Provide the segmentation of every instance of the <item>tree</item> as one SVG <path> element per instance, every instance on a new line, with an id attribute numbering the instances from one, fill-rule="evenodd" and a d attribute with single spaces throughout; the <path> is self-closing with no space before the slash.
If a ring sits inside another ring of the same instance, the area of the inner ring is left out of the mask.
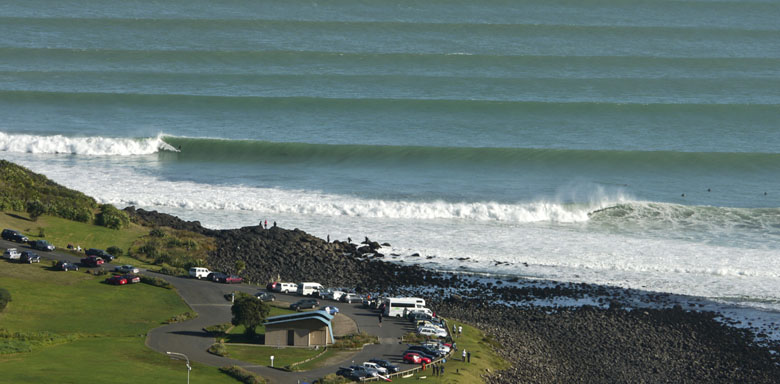
<path id="1" fill-rule="evenodd" d="M 246 267 L 246 263 L 242 260 L 237 260 L 235 264 L 236 272 L 237 274 L 241 274 L 245 269 Z"/>
<path id="2" fill-rule="evenodd" d="M 27 203 L 26 210 L 30 217 L 32 221 L 37 221 L 37 218 L 47 212 L 46 206 L 38 200 L 34 200 Z"/>
<path id="3" fill-rule="evenodd" d="M 231 323 L 236 326 L 241 325 L 245 327 L 244 334 L 250 337 L 255 336 L 255 327 L 263 323 L 270 311 L 268 305 L 254 297 L 246 294 L 238 294 L 231 309 L 233 317 Z"/>

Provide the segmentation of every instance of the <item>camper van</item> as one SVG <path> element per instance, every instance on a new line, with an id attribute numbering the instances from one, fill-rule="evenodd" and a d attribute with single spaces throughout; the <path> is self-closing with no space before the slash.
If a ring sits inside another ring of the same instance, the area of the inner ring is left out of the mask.
<path id="1" fill-rule="evenodd" d="M 425 307 L 425 300 L 421 298 L 411 297 L 404 297 L 402 298 L 387 298 L 384 302 L 385 306 L 383 314 L 387 317 L 402 317 L 406 313 L 414 311 L 419 311 L 428 310 Z"/>
<path id="2" fill-rule="evenodd" d="M 322 285 L 318 283 L 314 282 L 304 282 L 299 284 L 298 283 L 297 293 L 302 296 L 310 296 L 317 292 L 318 292 L 324 289 Z"/>
<path id="3" fill-rule="evenodd" d="M 189 271 L 189 276 L 192 277 L 199 279 L 208 277 L 207 276 L 212 272 L 206 268 L 200 267 L 191 267 Z"/>

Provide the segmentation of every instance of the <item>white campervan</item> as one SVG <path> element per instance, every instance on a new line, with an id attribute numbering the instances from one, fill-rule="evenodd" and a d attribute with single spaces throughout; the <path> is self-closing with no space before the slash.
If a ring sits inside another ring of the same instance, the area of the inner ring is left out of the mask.
<path id="1" fill-rule="evenodd" d="M 385 299 L 385 303 L 384 316 L 389 317 L 400 317 L 413 311 L 431 311 L 425 307 L 425 300 L 421 298 L 411 297 L 402 297 L 400 298 L 389 298 Z"/>
<path id="2" fill-rule="evenodd" d="M 209 269 L 201 267 L 191 267 L 189 271 L 189 276 L 192 277 L 199 279 L 204 278 L 206 278 L 211 271 Z"/>
<path id="3" fill-rule="evenodd" d="M 297 293 L 302 296 L 310 296 L 319 291 L 324 290 L 324 288 L 321 284 L 314 282 L 303 282 L 298 285 Z"/>

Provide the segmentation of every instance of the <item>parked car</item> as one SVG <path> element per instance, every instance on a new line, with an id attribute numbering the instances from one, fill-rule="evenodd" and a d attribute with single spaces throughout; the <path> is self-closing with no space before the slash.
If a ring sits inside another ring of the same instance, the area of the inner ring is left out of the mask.
<path id="1" fill-rule="evenodd" d="M 126 274 L 121 276 L 123 278 L 127 281 L 128 284 L 133 284 L 142 282 L 141 281 L 141 277 L 133 274 Z"/>
<path id="2" fill-rule="evenodd" d="M 123 273 L 132 274 L 136 274 L 140 272 L 141 271 L 137 268 L 130 265 L 121 265 L 123 266 L 119 266 L 115 267 L 115 271 Z"/>
<path id="3" fill-rule="evenodd" d="M 354 303 L 361 302 L 363 298 L 359 295 L 355 293 L 347 293 L 343 295 L 338 299 L 342 302 L 349 303 Z"/>
<path id="4" fill-rule="evenodd" d="M 327 306 L 322 308 L 322 310 L 324 310 L 331 315 L 336 315 L 334 314 L 339 313 L 339 308 L 334 306 Z"/>
<path id="5" fill-rule="evenodd" d="M 386 375 L 388 373 L 387 369 L 375 363 L 371 362 L 364 362 L 363 365 L 367 370 L 375 370 L 378 374 L 382 375 Z"/>
<path id="6" fill-rule="evenodd" d="M 363 377 L 375 377 L 378 375 L 378 371 L 374 369 L 360 365 L 349 366 L 353 371 L 353 373 Z"/>
<path id="7" fill-rule="evenodd" d="M 44 240 L 33 240 L 35 241 L 30 241 L 29 244 L 33 249 L 44 251 L 53 251 L 55 250 L 55 246 L 49 243 L 48 241 Z"/>
<path id="8" fill-rule="evenodd" d="M 419 356 L 421 359 L 427 363 L 429 363 L 438 357 L 436 354 L 430 354 L 415 350 L 407 350 L 405 351 L 404 352 L 404 356 L 409 353 L 415 354 Z"/>
<path id="9" fill-rule="evenodd" d="M 129 282 L 128 281 L 127 279 L 119 275 L 114 275 L 114 276 L 107 278 L 106 281 L 108 284 L 117 285 L 125 285 Z"/>
<path id="10" fill-rule="evenodd" d="M 290 309 L 296 310 L 305 309 L 312 309 L 320 306 L 319 301 L 318 301 L 314 299 L 302 299 L 290 305 Z"/>
<path id="11" fill-rule="evenodd" d="M 29 242 L 29 239 L 18 231 L 9 229 L 3 229 L 2 234 L 2 239 L 21 243 L 25 243 Z"/>
<path id="12" fill-rule="evenodd" d="M 15 248 L 7 248 L 1 257 L 11 260 L 16 260 L 20 259 L 21 255 L 21 253 Z"/>
<path id="13" fill-rule="evenodd" d="M 19 260 L 19 262 L 32 264 L 33 263 L 40 263 L 40 256 L 33 252 L 27 251 L 23 251 Z"/>
<path id="14" fill-rule="evenodd" d="M 87 256 L 89 257 L 82 258 L 80 261 L 82 265 L 89 267 L 97 267 L 104 264 L 104 260 L 102 258 L 95 256 Z"/>
<path id="15" fill-rule="evenodd" d="M 206 279 L 210 281 L 219 282 L 228 276 L 224 273 L 220 272 L 213 271 L 215 272 L 210 272 L 206 277 Z"/>
<path id="16" fill-rule="evenodd" d="M 68 271 L 73 270 L 78 271 L 78 266 L 75 264 L 70 263 L 66 261 L 59 261 L 55 266 L 56 269 L 64 271 Z"/>
<path id="17" fill-rule="evenodd" d="M 451 351 L 451 347 L 440 343 L 425 343 L 422 345 L 438 352 L 440 356 L 441 355 L 445 355 Z"/>
<path id="18" fill-rule="evenodd" d="M 101 249 L 90 248 L 85 251 L 85 255 L 90 256 L 96 256 L 101 258 L 105 260 L 112 261 L 116 258 L 112 255 Z"/>
<path id="19" fill-rule="evenodd" d="M 207 277 L 211 272 L 207 268 L 199 267 L 191 267 L 189 271 L 189 276 L 192 277 L 199 279 Z"/>
<path id="20" fill-rule="evenodd" d="M 378 359 L 370 359 L 369 362 L 374 363 L 381 367 L 385 368 L 388 373 L 395 373 L 400 371 L 400 368 L 386 360 Z"/>
<path id="21" fill-rule="evenodd" d="M 403 361 L 407 363 L 414 364 L 422 364 L 420 363 L 424 362 L 428 365 L 432 360 L 429 358 L 421 356 L 419 353 L 413 352 L 408 352 L 403 355 Z"/>
<path id="22" fill-rule="evenodd" d="M 268 292 L 258 292 L 255 296 L 256 296 L 256 298 L 262 301 L 266 302 L 270 301 L 271 302 L 275 301 L 275 296 L 272 294 Z"/>
<path id="23" fill-rule="evenodd" d="M 336 373 L 337 375 L 342 376 L 350 380 L 355 381 L 362 381 L 366 376 L 365 370 L 361 370 L 360 372 L 356 372 L 354 368 L 350 367 L 340 367 Z"/>
<path id="24" fill-rule="evenodd" d="M 423 345 L 412 345 L 408 346 L 406 351 L 409 352 L 417 352 L 422 354 L 423 355 L 430 355 L 434 357 L 439 356 L 439 354 L 438 350 L 433 349 Z"/>
<path id="25" fill-rule="evenodd" d="M 342 297 L 345 293 L 346 292 L 329 288 L 319 291 L 319 297 L 323 299 L 338 301 L 340 297 Z"/>
<path id="26" fill-rule="evenodd" d="M 417 334 L 426 336 L 441 337 L 447 337 L 447 331 L 441 328 L 428 326 L 422 326 L 417 328 Z"/>
<path id="27" fill-rule="evenodd" d="M 236 275 L 230 275 L 221 280 L 222 283 L 231 284 L 238 284 L 243 282 L 243 278 L 240 277 Z"/>
<path id="28" fill-rule="evenodd" d="M 296 283 L 288 283 L 280 282 L 275 284 L 277 285 L 274 287 L 274 291 L 282 293 L 286 293 L 297 292 L 298 286 Z"/>

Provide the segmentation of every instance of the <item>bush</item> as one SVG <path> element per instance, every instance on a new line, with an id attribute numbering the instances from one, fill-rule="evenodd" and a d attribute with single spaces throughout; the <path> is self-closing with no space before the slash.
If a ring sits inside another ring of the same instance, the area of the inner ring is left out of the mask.
<path id="1" fill-rule="evenodd" d="M 155 272 L 167 275 L 174 276 L 188 276 L 188 271 L 182 268 L 172 267 L 163 267 L 156 271 Z"/>
<path id="2" fill-rule="evenodd" d="M 119 257 L 123 255 L 123 250 L 120 248 L 116 246 L 109 246 L 106 251 L 110 254 L 116 256 L 114 257 Z"/>
<path id="3" fill-rule="evenodd" d="M 46 213 L 48 209 L 44 204 L 37 200 L 27 202 L 26 211 L 30 217 L 33 221 L 37 221 L 38 217 Z"/>
<path id="4" fill-rule="evenodd" d="M 5 308 L 6 307 L 8 302 L 12 301 L 11 299 L 11 295 L 9 291 L 3 288 L 0 288 L 0 312 L 2 312 Z"/>
<path id="5" fill-rule="evenodd" d="M 170 324 L 182 322 L 191 319 L 195 318 L 197 316 L 193 313 L 188 311 L 182 314 L 169 318 L 165 323 Z"/>
<path id="6" fill-rule="evenodd" d="M 150 236 L 160 238 L 165 237 L 165 232 L 159 228 L 153 228 L 149 233 Z"/>
<path id="7" fill-rule="evenodd" d="M 108 204 L 99 205 L 101 212 L 96 215 L 96 224 L 102 226 L 112 229 L 120 229 L 129 225 L 130 221 L 127 213 L 118 209 L 112 205 Z"/>
<path id="8" fill-rule="evenodd" d="M 345 378 L 334 373 L 332 373 L 327 375 L 323 378 L 319 380 L 319 383 L 324 384 L 340 384 L 351 383 L 352 381 Z"/>
<path id="9" fill-rule="evenodd" d="M 149 284 L 150 285 L 167 289 L 172 289 L 174 285 L 172 285 L 163 279 L 155 277 L 140 275 L 141 281 L 141 283 Z"/>
<path id="10" fill-rule="evenodd" d="M 225 373 L 241 382 L 247 384 L 264 384 L 265 381 L 254 374 L 241 367 L 233 365 L 235 366 L 229 366 L 221 367 L 220 370 L 221 372 Z"/>
<path id="11" fill-rule="evenodd" d="M 232 327 L 232 323 L 223 323 L 225 324 L 220 324 L 207 327 L 204 328 L 205 331 L 211 334 L 215 337 L 217 338 L 224 337 L 228 330 Z"/>
<path id="12" fill-rule="evenodd" d="M 227 349 L 224 343 L 220 341 L 220 342 L 212 344 L 213 345 L 209 347 L 207 351 L 210 353 L 218 356 L 227 357 L 229 356 Z"/>
<path id="13" fill-rule="evenodd" d="M 352 348 L 362 348 L 366 344 L 377 344 L 378 340 L 377 336 L 371 335 L 365 332 L 360 332 L 362 333 L 344 336 L 336 339 L 333 348 L 351 349 Z"/>

